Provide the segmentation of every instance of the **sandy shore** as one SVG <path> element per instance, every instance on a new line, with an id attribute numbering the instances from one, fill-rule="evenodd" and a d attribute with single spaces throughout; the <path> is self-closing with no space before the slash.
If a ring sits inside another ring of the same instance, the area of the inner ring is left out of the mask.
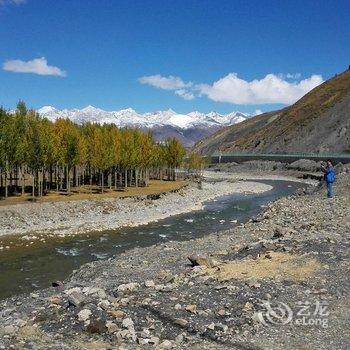
<path id="1" fill-rule="evenodd" d="M 235 193 L 261 193 L 269 190 L 273 187 L 262 183 L 250 181 L 238 181 L 234 182 L 230 181 L 204 182 L 202 189 L 192 186 L 162 196 L 158 199 L 152 200 L 145 198 L 131 198 L 119 199 L 111 198 L 99 200 L 82 200 L 69 202 L 33 203 L 6 206 L 0 207 L 0 236 L 17 234 L 30 239 L 37 234 L 54 235 L 70 235 L 118 228 L 128 226 L 136 226 L 163 219 L 169 216 L 202 209 L 204 202 L 224 195 Z"/>

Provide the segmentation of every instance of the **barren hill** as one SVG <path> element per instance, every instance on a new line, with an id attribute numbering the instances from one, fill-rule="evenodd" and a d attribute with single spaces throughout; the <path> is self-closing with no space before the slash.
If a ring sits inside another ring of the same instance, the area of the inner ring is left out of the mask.
<path id="1" fill-rule="evenodd" d="M 286 152 L 345 152 L 350 151 L 350 69 L 319 85 L 290 107 L 278 111 L 265 113 L 229 127 L 220 130 L 211 136 L 197 143 L 194 149 L 202 154 L 207 154 L 218 150 L 235 152 L 244 151 L 260 153 L 269 152 L 281 153 Z"/>

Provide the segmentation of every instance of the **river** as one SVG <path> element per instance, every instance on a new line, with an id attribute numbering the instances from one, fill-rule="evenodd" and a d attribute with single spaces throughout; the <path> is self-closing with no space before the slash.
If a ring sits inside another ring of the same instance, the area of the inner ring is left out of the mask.
<path id="1" fill-rule="evenodd" d="M 270 180 L 259 181 L 273 186 L 272 190 L 260 194 L 242 195 L 236 194 L 224 196 L 205 203 L 204 210 L 196 211 L 169 217 L 160 221 L 137 227 L 85 234 L 76 236 L 51 238 L 45 242 L 37 241 L 28 247 L 19 244 L 9 250 L 0 252 L 0 298 L 5 298 L 17 294 L 30 292 L 34 290 L 50 286 L 53 281 L 66 279 L 74 269 L 79 268 L 82 264 L 99 259 L 106 259 L 134 247 L 143 247 L 172 240 L 186 240 L 203 236 L 212 232 L 231 229 L 258 214 L 267 203 L 280 197 L 290 195 L 305 184 L 297 182 Z M 13 236 L 11 239 L 16 240 Z"/>

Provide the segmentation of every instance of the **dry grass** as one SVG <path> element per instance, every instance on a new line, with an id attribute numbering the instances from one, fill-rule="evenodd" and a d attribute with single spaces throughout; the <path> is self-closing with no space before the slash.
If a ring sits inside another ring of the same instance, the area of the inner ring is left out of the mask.
<path id="1" fill-rule="evenodd" d="M 292 255 L 287 253 L 277 252 L 271 252 L 261 256 L 256 259 L 247 259 L 239 261 L 231 261 L 221 265 L 217 268 L 208 269 L 207 273 L 220 281 L 225 281 L 234 279 L 243 280 L 256 279 L 258 280 L 268 278 L 283 280 L 303 281 L 314 273 L 321 266 L 317 259 L 302 256 Z"/>
<path id="2" fill-rule="evenodd" d="M 73 188 L 71 196 L 64 192 L 58 192 L 52 191 L 45 196 L 35 199 L 36 202 L 56 202 L 60 201 L 89 200 L 96 200 L 108 198 L 120 198 L 153 195 L 179 190 L 187 185 L 189 181 L 173 181 L 151 180 L 148 187 L 132 187 L 125 189 L 111 190 L 107 189 L 102 193 L 100 193 L 100 189 L 96 187 L 93 188 L 91 193 L 89 186 L 79 188 Z M 12 205 L 16 204 L 27 203 L 32 200 L 32 196 L 28 193 L 23 196 L 17 196 L 9 197 L 6 199 L 0 200 L 0 206 Z"/>

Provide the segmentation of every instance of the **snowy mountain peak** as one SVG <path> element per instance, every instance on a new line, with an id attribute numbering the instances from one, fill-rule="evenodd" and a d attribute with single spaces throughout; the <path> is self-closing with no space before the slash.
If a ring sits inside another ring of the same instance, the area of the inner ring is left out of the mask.
<path id="1" fill-rule="evenodd" d="M 105 111 L 90 105 L 82 109 L 69 109 L 59 110 L 51 106 L 45 106 L 39 109 L 38 113 L 42 116 L 52 120 L 60 118 L 67 118 L 75 122 L 80 124 L 88 122 L 104 124 L 113 123 L 122 127 L 128 126 L 146 128 L 152 128 L 169 126 L 181 129 L 188 129 L 200 127 L 220 127 L 234 124 L 245 120 L 248 116 L 240 112 L 233 112 L 226 115 L 222 115 L 216 112 L 212 112 L 205 114 L 198 111 L 191 112 L 187 114 L 180 114 L 171 109 L 141 114 L 137 113 L 134 109 L 128 108 L 117 111 Z"/>
<path id="2" fill-rule="evenodd" d="M 45 106 L 41 107 L 38 111 L 38 112 L 40 115 L 50 113 L 57 111 L 54 107 L 50 106 Z"/>

